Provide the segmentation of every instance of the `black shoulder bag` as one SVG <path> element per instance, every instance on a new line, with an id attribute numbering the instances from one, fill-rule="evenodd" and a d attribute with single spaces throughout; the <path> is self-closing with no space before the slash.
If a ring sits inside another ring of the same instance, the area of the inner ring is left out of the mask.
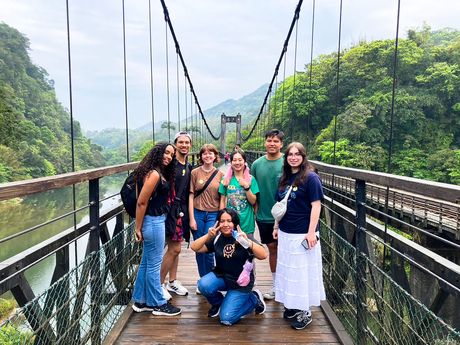
<path id="1" fill-rule="evenodd" d="M 204 192 L 208 186 L 212 181 L 218 172 L 220 170 L 216 169 L 214 172 L 206 182 L 202 189 L 195 191 L 194 196 L 196 198 Z"/>

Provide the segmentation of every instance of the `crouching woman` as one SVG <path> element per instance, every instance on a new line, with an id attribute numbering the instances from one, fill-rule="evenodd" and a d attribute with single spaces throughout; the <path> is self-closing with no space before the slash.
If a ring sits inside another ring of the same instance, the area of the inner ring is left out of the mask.
<path id="1" fill-rule="evenodd" d="M 220 323 L 230 326 L 238 322 L 243 316 L 251 313 L 262 314 L 266 307 L 261 294 L 259 290 L 252 290 L 254 285 L 254 276 L 250 263 L 254 257 L 261 260 L 266 258 L 267 254 L 263 246 L 257 242 L 248 238 L 239 228 L 239 217 L 235 211 L 227 207 L 219 211 L 216 224 L 208 230 L 208 233 L 194 241 L 191 246 L 194 251 L 200 253 L 215 253 L 216 265 L 212 271 L 201 278 L 198 283 L 198 288 L 211 305 L 208 316 L 213 317 L 220 316 Z M 231 233 L 238 228 L 238 236 L 243 236 L 248 245 L 247 249 L 242 246 Z M 227 291 L 225 298 L 220 291 Z"/>

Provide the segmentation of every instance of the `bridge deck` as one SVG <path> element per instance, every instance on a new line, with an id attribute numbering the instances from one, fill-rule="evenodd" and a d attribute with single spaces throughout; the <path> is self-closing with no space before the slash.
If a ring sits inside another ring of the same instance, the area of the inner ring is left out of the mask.
<path id="1" fill-rule="evenodd" d="M 173 303 L 182 308 L 182 315 L 175 317 L 168 317 L 154 316 L 149 313 L 132 313 L 115 343 L 119 345 L 124 344 L 164 344 L 168 343 L 181 344 L 259 344 L 340 344 L 339 340 L 330 322 L 321 308 L 313 308 L 313 322 L 306 329 L 299 331 L 292 329 L 287 321 L 282 318 L 283 307 L 279 303 L 272 301 L 267 302 L 267 311 L 262 315 L 255 315 L 247 316 L 237 324 L 231 327 L 221 325 L 217 318 L 206 317 L 209 306 L 204 297 L 195 294 L 195 288 L 198 275 L 193 251 L 184 245 L 180 258 L 178 278 L 190 291 L 189 296 L 178 296 L 173 294 Z M 267 291 L 271 283 L 271 275 L 268 264 L 268 259 L 263 261 L 257 261 L 256 282 L 257 287 L 263 291 Z"/>

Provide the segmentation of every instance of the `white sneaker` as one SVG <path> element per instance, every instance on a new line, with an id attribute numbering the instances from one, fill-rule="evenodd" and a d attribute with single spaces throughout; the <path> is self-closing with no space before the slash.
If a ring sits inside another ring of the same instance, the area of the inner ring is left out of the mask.
<path id="1" fill-rule="evenodd" d="M 274 300 L 275 298 L 275 294 L 274 290 L 270 290 L 272 291 L 263 294 L 264 299 L 269 300 Z"/>
<path id="2" fill-rule="evenodd" d="M 168 291 L 165 285 L 166 284 L 162 284 L 163 298 L 167 300 L 168 301 L 172 299 L 172 297 L 170 293 Z"/>
<path id="3" fill-rule="evenodd" d="M 188 290 L 183 286 L 179 280 L 174 280 L 171 284 L 171 282 L 168 282 L 166 285 L 166 289 L 179 295 L 184 296 L 188 295 Z"/>

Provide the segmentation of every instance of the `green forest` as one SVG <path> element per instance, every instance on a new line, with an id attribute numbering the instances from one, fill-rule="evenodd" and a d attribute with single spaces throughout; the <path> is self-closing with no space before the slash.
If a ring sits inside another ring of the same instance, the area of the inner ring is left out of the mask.
<path id="1" fill-rule="evenodd" d="M 301 72 L 285 80 L 278 88 L 270 104 L 269 124 L 282 129 L 288 134 L 287 142 L 292 138 L 307 144 L 310 159 L 352 167 L 373 170 L 455 184 L 460 184 L 460 32 L 452 29 L 433 31 L 427 25 L 420 30 L 409 30 L 407 38 L 399 40 L 396 69 L 396 83 L 393 118 L 393 134 L 390 136 L 395 46 L 395 40 L 380 40 L 360 43 L 341 51 L 339 80 L 337 82 L 337 53 L 319 56 Z M 245 143 L 244 148 L 255 147 L 256 138 Z"/>
<path id="2" fill-rule="evenodd" d="M 15 29 L 0 22 L 0 183 L 57 174 L 72 171 L 72 157 L 70 116 L 68 111 L 57 100 L 52 80 L 48 79 L 48 74 L 44 69 L 33 64 L 29 56 L 29 42 L 27 38 Z M 88 139 L 83 136 L 79 123 L 74 121 L 75 170 L 105 165 L 100 146 L 92 144 Z"/>

